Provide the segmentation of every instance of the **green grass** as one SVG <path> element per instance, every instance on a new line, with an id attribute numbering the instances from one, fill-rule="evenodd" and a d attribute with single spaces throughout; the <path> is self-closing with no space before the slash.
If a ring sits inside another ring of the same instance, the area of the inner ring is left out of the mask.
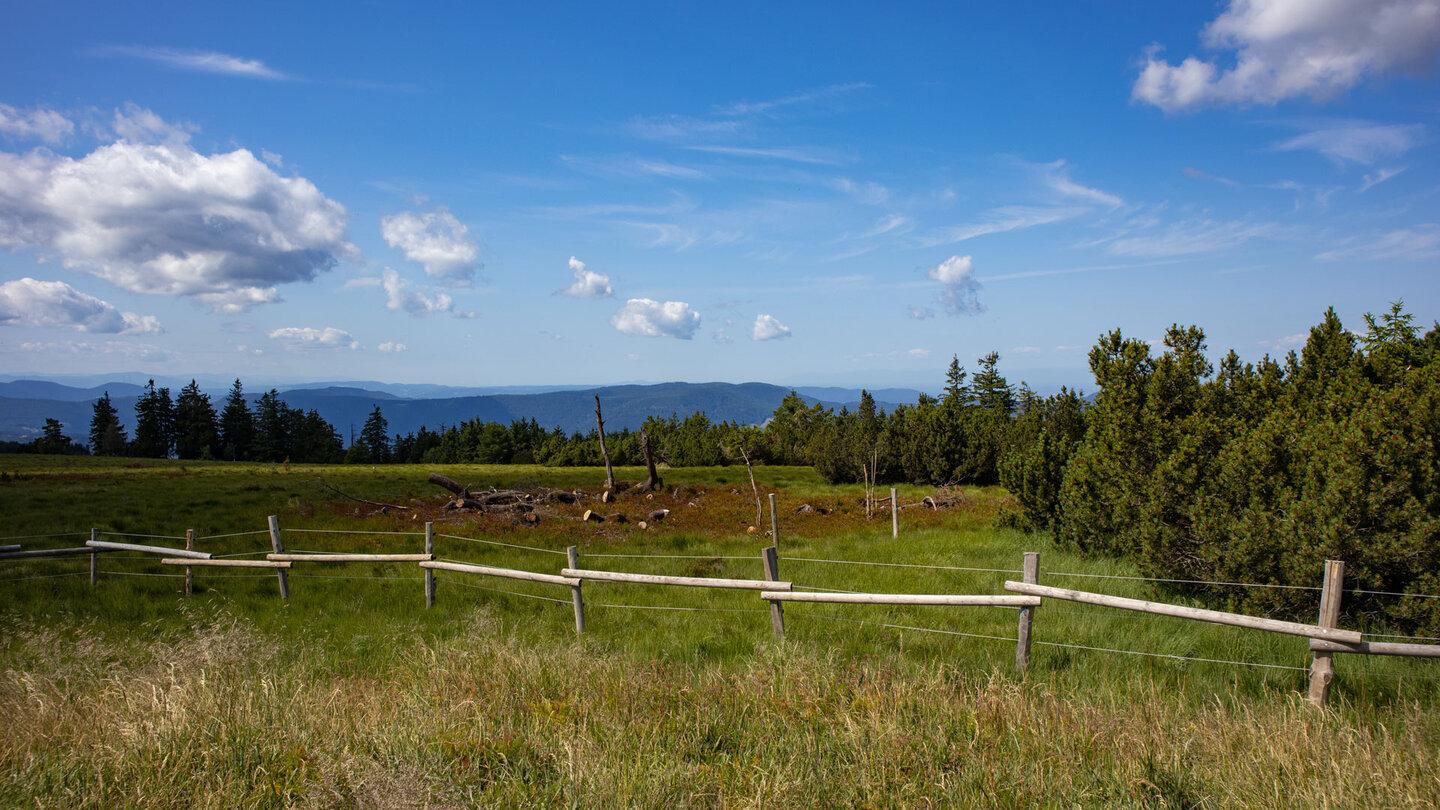
<path id="1" fill-rule="evenodd" d="M 197 596 L 185 599 L 178 578 L 129 575 L 179 572 L 118 553 L 101 557 L 102 583 L 90 589 L 87 558 L 6 563 L 0 570 L 0 670 L 0 806 L 54 806 L 897 806 L 1426 806 L 1440 796 L 1440 727 L 1433 661 L 1339 657 L 1331 708 L 1321 713 L 1303 702 L 1304 672 L 1103 653 L 1037 644 L 1027 676 L 1014 671 L 1014 643 L 890 627 L 896 625 L 1014 638 L 1016 612 L 1004 609 L 789 605 L 785 641 L 773 640 L 767 607 L 754 593 L 586 583 L 587 633 L 577 640 L 566 588 L 440 573 L 436 608 L 425 610 L 420 571 L 398 564 L 305 565 L 291 572 L 289 601 L 277 599 L 275 575 L 196 570 Z M 319 482 L 370 500 L 417 506 L 426 518 L 443 517 L 426 467 L 294 467 L 0 457 L 0 498 L 10 534 L 85 533 L 38 542 L 53 546 L 82 542 L 90 528 L 170 536 L 258 531 L 276 513 L 292 550 L 420 551 L 423 522 L 341 499 Z M 968 505 L 938 513 L 906 510 L 901 538 L 890 538 L 888 513 L 866 522 L 857 504 L 859 489 L 829 487 L 804 468 L 756 468 L 762 491 L 779 491 L 781 576 L 804 586 L 862 591 L 995 593 L 1015 574 L 807 562 L 805 558 L 1015 570 L 1025 550 L 1042 551 L 1042 582 L 1136 597 L 1176 599 L 1137 581 L 1060 578 L 1055 572 L 1134 574 L 1119 563 L 1080 559 L 1037 537 L 994 526 L 1002 491 L 966 491 Z M 744 531 L 754 514 L 744 470 L 666 470 L 669 491 L 614 507 L 632 514 L 658 502 L 676 511 L 650 530 L 548 518 L 532 528 L 492 520 L 438 525 L 437 532 L 557 551 L 576 543 L 586 568 L 758 579 L 766 538 Z M 1051 601 L 1037 611 L 1036 641 L 1301 667 L 1310 660 L 1302 639 Z M 469 466 L 443 473 L 482 486 L 596 487 L 599 471 Z M 439 557 L 553 573 L 564 567 L 564 555 L 439 538 Z M 199 548 L 219 554 L 266 551 L 266 535 L 201 540 Z M 803 501 L 831 507 L 830 515 L 794 515 Z M 600 554 L 693 555 L 695 559 L 604 557 Z M 902 500 L 916 500 L 929 490 L 903 487 Z M 355 530 L 355 534 L 297 533 L 300 529 Z"/>

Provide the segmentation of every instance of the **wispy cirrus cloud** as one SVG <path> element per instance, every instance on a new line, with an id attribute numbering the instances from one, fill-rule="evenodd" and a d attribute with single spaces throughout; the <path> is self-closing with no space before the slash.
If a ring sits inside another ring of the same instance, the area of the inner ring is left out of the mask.
<path id="1" fill-rule="evenodd" d="M 1255 239 L 1264 238 L 1275 238 L 1283 235 L 1282 229 L 1273 223 L 1236 221 L 1218 222 L 1206 219 L 1200 219 L 1173 223 L 1157 233 L 1144 233 L 1115 239 L 1109 243 L 1109 251 L 1114 255 L 1145 257 L 1166 257 L 1219 251 L 1238 246 Z"/>
<path id="2" fill-rule="evenodd" d="M 772 115 L 784 109 L 814 104 L 818 102 L 826 102 L 862 90 L 869 89 L 871 85 L 865 82 L 836 84 L 798 92 L 770 100 L 755 102 L 734 102 L 716 107 L 715 112 L 720 115 L 730 117 L 740 117 L 760 115 Z"/>
<path id="3" fill-rule="evenodd" d="M 691 145 L 683 148 L 689 150 L 745 158 L 780 160 L 805 164 L 839 166 L 850 161 L 832 150 L 816 147 L 743 147 L 719 145 Z"/>
<path id="4" fill-rule="evenodd" d="M 1421 125 L 1384 125 L 1361 121 L 1338 121 L 1311 127 L 1309 131 L 1275 144 L 1273 148 L 1280 151 L 1311 150 L 1342 166 L 1348 163 L 1370 165 L 1382 159 L 1401 155 L 1424 140 L 1425 127 Z"/>
<path id="5" fill-rule="evenodd" d="M 1347 240 L 1335 249 L 1318 254 L 1317 259 L 1329 261 L 1359 259 L 1429 260 L 1440 256 L 1440 225 L 1428 224 L 1393 230 L 1386 233 L 1368 237 L 1358 237 Z"/>
<path id="6" fill-rule="evenodd" d="M 1005 206 L 987 211 L 975 222 L 936 229 L 916 241 L 922 248 L 953 244 L 986 235 L 1024 229 L 1071 219 L 1084 215 L 1093 209 L 1085 207 L 1069 206 Z"/>
<path id="7" fill-rule="evenodd" d="M 287 80 L 291 77 L 266 65 L 261 61 L 212 51 L 151 46 L 127 45 L 109 45 L 96 48 L 91 51 L 94 56 L 134 58 L 158 63 L 175 69 L 240 77 L 276 81 Z"/>

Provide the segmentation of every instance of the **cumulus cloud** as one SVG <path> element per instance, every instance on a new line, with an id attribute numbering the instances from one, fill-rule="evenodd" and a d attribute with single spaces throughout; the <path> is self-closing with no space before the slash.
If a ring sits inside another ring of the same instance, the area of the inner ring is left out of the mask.
<path id="1" fill-rule="evenodd" d="M 981 285 L 974 277 L 972 256 L 955 256 L 951 257 L 928 271 L 926 277 L 945 285 L 938 302 L 952 315 L 977 314 L 984 310 L 977 297 Z"/>
<path id="2" fill-rule="evenodd" d="M 192 298 L 223 312 L 240 312 L 259 304 L 279 300 L 278 284 L 310 281 L 343 258 L 358 259 L 359 251 L 345 240 L 346 210 L 302 177 L 281 178 L 246 149 L 206 156 L 196 152 L 158 118 L 129 111 L 116 115 L 127 135 L 77 160 L 39 150 L 20 155 L 0 151 L 0 245 L 54 250 L 68 268 L 89 272 L 129 291 Z M 167 139 L 163 144 L 139 142 L 156 134 Z"/>
<path id="3" fill-rule="evenodd" d="M 1368 165 L 1386 157 L 1397 156 L 1409 150 L 1423 138 L 1424 127 L 1417 125 L 1379 125 L 1361 121 L 1348 121 L 1315 129 L 1277 144 L 1275 148 L 1284 151 L 1306 149 L 1316 151 L 1338 164 L 1354 163 Z"/>
<path id="4" fill-rule="evenodd" d="M 36 139 L 49 144 L 58 144 L 75 131 L 74 124 L 64 116 L 52 110 L 42 109 L 22 110 L 0 103 L 0 133 L 17 138 Z"/>
<path id="5" fill-rule="evenodd" d="M 349 332 L 331 327 L 320 329 L 305 327 L 286 327 L 269 331 L 268 337 L 281 342 L 291 349 L 344 349 L 355 350 L 360 348 L 359 344 Z"/>
<path id="6" fill-rule="evenodd" d="M 0 284 L 0 324 L 69 327 L 82 332 L 112 334 L 154 334 L 162 331 L 156 316 L 143 316 L 121 311 L 109 303 L 79 291 L 64 282 L 38 280 L 27 277 Z"/>
<path id="7" fill-rule="evenodd" d="M 700 325 L 701 316 L 692 310 L 688 303 L 674 301 L 658 302 L 647 298 L 629 299 L 624 307 L 612 317 L 612 324 L 617 330 L 629 334 L 650 337 L 669 337 L 690 340 Z"/>
<path id="8" fill-rule="evenodd" d="M 773 340 L 791 337 L 791 330 L 771 315 L 765 314 L 759 314 L 756 319 L 752 328 L 752 339 L 758 341 Z"/>
<path id="9" fill-rule="evenodd" d="M 569 260 L 569 267 L 573 273 L 576 281 L 560 292 L 564 295 L 580 298 L 605 298 L 614 296 L 610 277 L 606 274 L 594 272 L 587 269 L 585 263 L 572 256 Z"/>
<path id="10" fill-rule="evenodd" d="M 381 222 L 381 235 L 390 246 L 402 250 L 407 259 L 422 264 L 430 277 L 465 282 L 469 281 L 478 265 L 479 246 L 468 237 L 468 229 L 446 209 L 442 208 L 433 212 L 422 213 L 404 212 L 384 217 Z"/>
<path id="11" fill-rule="evenodd" d="M 390 342 L 383 342 L 378 346 L 378 350 L 383 353 L 401 353 L 409 350 L 404 343 Z"/>
<path id="12" fill-rule="evenodd" d="M 386 268 L 382 272 L 381 283 L 387 295 L 387 308 L 393 311 L 404 311 L 417 316 L 421 316 L 436 312 L 453 312 L 453 300 L 450 295 L 440 291 L 432 297 L 414 289 L 394 269 Z"/>
<path id="13" fill-rule="evenodd" d="M 1420 74 L 1431 71 L 1440 48 L 1440 5 L 1433 0 L 1374 0 L 1370 2 L 1299 0 L 1232 0 L 1228 8 L 1202 31 L 1202 42 L 1211 49 L 1234 52 L 1235 66 L 1228 68 L 1190 56 L 1176 66 L 1158 57 L 1158 49 L 1152 49 L 1132 90 L 1132 98 L 1172 112 L 1209 105 L 1260 103 L 1271 104 L 1301 96 L 1323 99 L 1352 88 L 1366 78 L 1397 71 Z"/>

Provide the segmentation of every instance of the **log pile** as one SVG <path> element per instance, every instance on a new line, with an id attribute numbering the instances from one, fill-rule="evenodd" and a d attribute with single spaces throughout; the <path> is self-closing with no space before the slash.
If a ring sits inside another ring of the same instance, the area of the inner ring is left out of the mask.
<path id="1" fill-rule="evenodd" d="M 528 523 L 537 523 L 540 517 L 533 512 L 537 506 L 548 504 L 574 504 L 580 500 L 580 495 L 573 491 L 544 489 L 533 492 L 492 489 L 480 492 L 473 492 L 467 487 L 443 475 L 430 473 L 429 482 L 445 489 L 456 496 L 442 507 L 448 510 L 470 510 L 492 513 L 509 512 Z"/>

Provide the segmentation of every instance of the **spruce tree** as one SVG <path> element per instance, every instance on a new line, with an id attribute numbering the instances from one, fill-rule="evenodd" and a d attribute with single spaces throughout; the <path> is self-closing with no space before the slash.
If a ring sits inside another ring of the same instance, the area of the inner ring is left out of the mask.
<path id="1" fill-rule="evenodd" d="M 133 455 L 151 458 L 168 458 L 174 445 L 176 418 L 174 406 L 168 388 L 157 388 L 152 378 L 135 406 L 136 423 Z"/>
<path id="2" fill-rule="evenodd" d="M 99 456 L 120 456 L 126 453 L 128 441 L 123 425 L 118 421 L 118 414 L 112 403 L 107 390 L 95 403 L 90 428 L 90 446 L 93 454 Z"/>
<path id="3" fill-rule="evenodd" d="M 219 454 L 219 440 L 217 415 L 208 395 L 201 392 L 194 379 L 181 390 L 176 402 L 176 456 L 181 459 L 217 458 Z"/>
<path id="4" fill-rule="evenodd" d="M 233 461 L 243 461 L 251 459 L 253 453 L 254 433 L 254 421 L 243 391 L 241 381 L 237 378 L 231 388 L 220 417 L 219 428 L 219 439 L 222 458 Z"/>

